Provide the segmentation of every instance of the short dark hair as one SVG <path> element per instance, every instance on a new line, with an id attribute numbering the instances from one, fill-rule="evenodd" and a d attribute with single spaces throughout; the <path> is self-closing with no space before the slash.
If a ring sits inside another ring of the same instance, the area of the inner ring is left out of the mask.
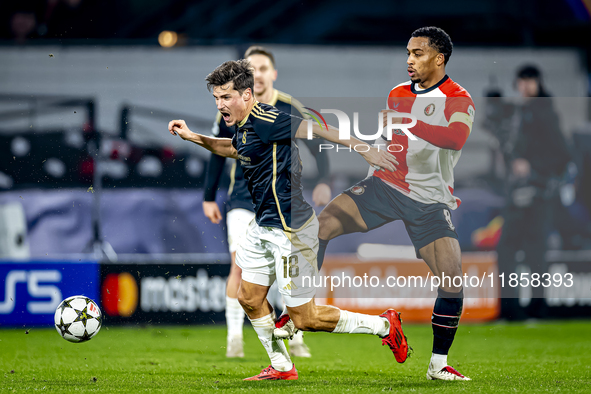
<path id="1" fill-rule="evenodd" d="M 416 30 L 412 33 L 411 37 L 425 37 L 429 39 L 429 45 L 440 53 L 444 55 L 444 64 L 446 65 L 450 58 L 453 50 L 453 45 L 450 37 L 443 29 L 433 26 L 428 27 L 423 27 Z"/>
<path id="2" fill-rule="evenodd" d="M 248 58 L 250 56 L 258 54 L 263 55 L 269 58 L 274 68 L 276 68 L 276 65 L 273 53 L 267 48 L 262 46 L 250 46 L 246 51 L 244 55 L 244 58 Z"/>
<path id="3" fill-rule="evenodd" d="M 217 86 L 222 86 L 230 82 L 234 82 L 234 89 L 238 91 L 241 95 L 248 88 L 254 91 L 254 71 L 249 61 L 245 59 L 235 61 L 234 60 L 225 62 L 219 66 L 204 79 L 207 81 L 207 87 L 210 92 Z"/>
<path id="4" fill-rule="evenodd" d="M 516 78 L 520 79 L 541 79 L 541 73 L 538 67 L 534 65 L 529 64 L 521 67 L 520 68 L 517 72 Z"/>

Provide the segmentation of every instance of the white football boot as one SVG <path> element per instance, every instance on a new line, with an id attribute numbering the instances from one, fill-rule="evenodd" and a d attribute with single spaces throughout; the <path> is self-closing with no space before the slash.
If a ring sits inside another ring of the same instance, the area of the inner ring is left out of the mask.
<path id="1" fill-rule="evenodd" d="M 294 335 L 292 339 L 288 341 L 289 347 L 289 354 L 293 357 L 297 357 L 310 358 L 311 356 L 310 350 L 304 342 L 303 337 L 303 332 L 298 330 L 298 332 Z"/>
<path id="2" fill-rule="evenodd" d="M 438 370 L 432 367 L 434 366 L 430 362 L 426 376 L 428 380 L 446 380 L 450 381 L 454 380 L 465 381 L 470 381 L 471 379 L 463 375 L 456 370 L 450 366 L 446 366 Z"/>

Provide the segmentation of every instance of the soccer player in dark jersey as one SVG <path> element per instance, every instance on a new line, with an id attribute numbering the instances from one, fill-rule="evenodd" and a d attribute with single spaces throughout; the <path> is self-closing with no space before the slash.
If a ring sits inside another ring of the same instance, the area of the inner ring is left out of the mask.
<path id="1" fill-rule="evenodd" d="M 301 165 L 298 148 L 292 138 L 306 138 L 309 125 L 315 135 L 350 148 L 363 145 L 365 149 L 360 153 L 369 164 L 393 171 L 398 163 L 394 156 L 356 139 L 339 140 L 339 131 L 331 126 L 327 129 L 282 112 L 271 106 L 257 102 L 253 96 L 254 80 L 252 67 L 247 60 L 225 62 L 207 76 L 208 88 L 213 91 L 217 106 L 227 126 L 234 126 L 233 139 L 209 137 L 191 132 L 183 120 L 172 120 L 168 127 L 170 133 L 199 145 L 218 155 L 239 159 L 255 209 L 255 219 L 250 224 L 244 241 L 237 246 L 236 263 L 243 269 L 238 298 L 271 360 L 270 366 L 248 380 L 296 380 L 298 375 L 282 340 L 274 337 L 275 315 L 266 297 L 271 286 L 276 280 L 292 321 L 298 329 L 309 331 L 323 331 L 337 333 L 360 333 L 377 335 L 382 338 L 382 343 L 389 346 L 398 362 L 405 362 L 408 350 L 398 313 L 391 308 L 378 317 L 349 312 L 330 306 L 315 305 L 315 289 L 310 278 L 317 276 L 318 222 L 312 208 L 303 198 L 301 182 Z"/>
<path id="2" fill-rule="evenodd" d="M 234 263 L 237 246 L 245 236 L 248 225 L 254 217 L 254 206 L 240 166 L 234 159 L 230 173 L 230 184 L 225 208 L 229 250 L 231 254 L 231 267 L 226 289 L 227 357 L 244 357 L 243 346 L 243 332 L 244 312 L 237 298 L 237 294 L 241 276 L 241 269 Z M 288 94 L 274 89 L 273 84 L 277 77 L 274 57 L 271 51 L 261 46 L 252 46 L 246 50 L 244 57 L 254 67 L 254 89 L 255 99 L 261 103 L 268 104 L 287 114 L 296 114 L 300 117 L 305 118 L 303 106 Z M 212 153 L 206 174 L 203 206 L 204 214 L 214 223 L 219 223 L 221 219 L 221 212 L 215 200 L 220 179 L 222 175 L 226 158 Z M 331 191 L 328 182 L 330 172 L 328 157 L 320 152 L 319 146 L 322 140 L 318 139 L 303 140 L 315 158 L 318 171 L 319 182 L 313 192 L 312 199 L 317 206 L 324 206 L 330 201 Z M 289 341 L 289 352 L 291 356 L 302 357 L 311 357 L 310 352 L 303 339 L 303 332 L 299 331 Z M 212 130 L 213 135 L 217 137 L 232 138 L 234 132 L 233 127 L 226 126 L 219 111 Z"/>
<path id="3" fill-rule="evenodd" d="M 443 273 L 448 277 L 462 276 L 461 253 L 450 211 L 457 208 L 461 201 L 453 195 L 453 169 L 459 158 L 461 150 L 471 131 L 474 118 L 474 104 L 468 92 L 446 75 L 445 67 L 452 52 L 452 43 L 448 34 L 436 27 L 426 27 L 414 31 L 407 46 L 408 56 L 407 63 L 410 80 L 393 88 L 388 98 L 388 107 L 397 112 L 413 114 L 418 120 L 417 124 L 408 130 L 419 139 L 413 141 L 406 135 L 392 134 L 392 140 L 384 143 L 405 147 L 393 150 L 399 164 L 396 171 L 378 171 L 335 198 L 319 216 L 320 225 L 318 263 L 321 267 L 328 241 L 344 233 L 365 232 L 395 220 L 402 220 L 416 249 L 417 257 L 423 258 L 435 276 L 441 277 Z M 456 333 L 463 307 L 463 287 L 442 281 L 432 314 L 433 350 L 426 377 L 432 380 L 470 380 L 447 364 L 447 355 Z"/>

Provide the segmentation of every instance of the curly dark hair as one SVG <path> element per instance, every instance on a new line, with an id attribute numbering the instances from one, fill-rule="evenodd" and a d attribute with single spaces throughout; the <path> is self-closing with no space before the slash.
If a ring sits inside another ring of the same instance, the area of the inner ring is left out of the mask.
<path id="1" fill-rule="evenodd" d="M 219 66 L 204 79 L 207 81 L 207 87 L 210 92 L 212 91 L 214 87 L 224 85 L 230 82 L 234 82 L 234 89 L 238 91 L 241 95 L 248 88 L 254 91 L 254 70 L 249 61 L 245 59 L 235 61 L 234 60 L 225 62 Z"/>
<path id="2" fill-rule="evenodd" d="M 425 37 L 429 39 L 429 45 L 433 48 L 440 53 L 444 55 L 444 64 L 446 65 L 450 58 L 453 50 L 453 45 L 450 37 L 443 29 L 432 26 L 427 27 L 423 27 L 416 30 L 412 33 L 411 37 Z"/>

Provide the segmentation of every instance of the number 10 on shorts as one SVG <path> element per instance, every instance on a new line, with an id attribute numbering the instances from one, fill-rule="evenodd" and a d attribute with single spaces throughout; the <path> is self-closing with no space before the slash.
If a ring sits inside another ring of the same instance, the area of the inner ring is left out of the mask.
<path id="1" fill-rule="evenodd" d="M 289 273 L 289 277 L 292 278 L 299 276 L 298 257 L 297 255 L 292 255 L 290 256 L 282 256 L 283 262 L 283 264 L 284 278 L 288 278 L 288 271 Z"/>

